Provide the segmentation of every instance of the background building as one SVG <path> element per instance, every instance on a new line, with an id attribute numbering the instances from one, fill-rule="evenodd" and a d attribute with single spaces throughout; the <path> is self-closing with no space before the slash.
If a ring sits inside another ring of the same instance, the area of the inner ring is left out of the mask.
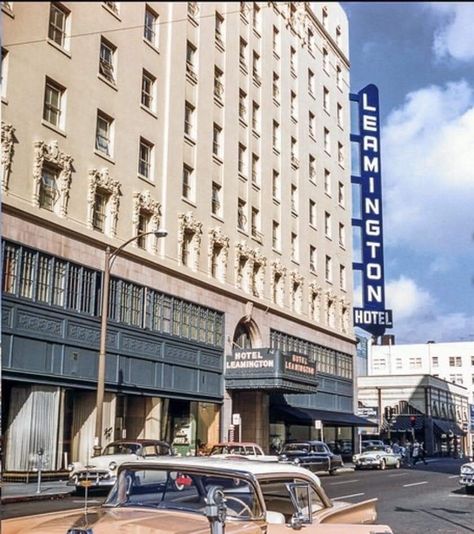
<path id="1" fill-rule="evenodd" d="M 115 261 L 111 283 L 103 442 L 118 437 L 162 437 L 186 454 L 227 435 L 233 411 L 246 415 L 243 436 L 268 447 L 271 403 L 300 405 L 342 414 L 332 433 L 352 432 L 354 335 L 351 322 L 352 282 L 348 88 L 349 79 L 347 19 L 339 4 L 305 3 L 28 2 L 3 4 L 2 92 L 3 204 L 3 419 L 5 427 L 5 470 L 30 470 L 35 451 L 45 448 L 48 468 L 57 470 L 73 459 L 87 460 L 93 444 L 101 288 L 105 246 L 117 247 L 135 235 L 165 227 L 169 236 L 158 240 L 153 235 L 133 241 Z M 302 386 L 300 368 L 288 366 L 280 383 L 273 374 L 260 383 L 224 383 L 224 356 L 245 348 L 268 349 L 273 358 L 306 355 L 317 368 L 317 378 Z M 283 415 L 274 420 L 274 435 L 289 423 Z"/>

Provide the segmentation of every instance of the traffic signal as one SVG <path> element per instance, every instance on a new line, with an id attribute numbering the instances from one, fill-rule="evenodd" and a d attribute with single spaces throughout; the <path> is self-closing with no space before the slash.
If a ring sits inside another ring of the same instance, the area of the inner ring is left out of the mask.
<path id="1" fill-rule="evenodd" d="M 416 423 L 416 416 L 410 416 L 410 424 L 412 428 L 415 427 Z"/>

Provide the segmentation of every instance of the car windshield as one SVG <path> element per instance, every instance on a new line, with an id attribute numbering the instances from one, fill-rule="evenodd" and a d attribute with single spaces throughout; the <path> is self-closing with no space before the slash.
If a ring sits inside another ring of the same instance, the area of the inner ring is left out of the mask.
<path id="1" fill-rule="evenodd" d="M 308 443 L 291 443 L 285 445 L 283 451 L 286 452 L 306 452 L 304 453 L 310 452 L 312 446 Z"/>
<path id="2" fill-rule="evenodd" d="M 253 485 L 241 476 L 229 476 L 217 475 L 206 472 L 178 471 L 171 469 L 145 468 L 126 468 L 120 471 L 117 481 L 104 504 L 105 507 L 139 507 L 155 509 L 177 510 L 205 515 L 207 493 L 211 487 L 218 486 L 225 494 L 228 518 L 256 519 L 262 516 L 261 508 Z"/>
<path id="3" fill-rule="evenodd" d="M 365 448 L 365 451 L 374 451 L 385 452 L 385 448 L 384 446 L 376 445 L 370 445 Z"/>
<path id="4" fill-rule="evenodd" d="M 246 449 L 242 446 L 237 445 L 233 446 L 225 445 L 221 445 L 219 446 L 214 446 L 211 451 L 210 455 L 225 454 L 237 454 L 241 455 L 250 454 L 250 452 L 245 450 Z"/>
<path id="5" fill-rule="evenodd" d="M 129 454 L 138 454 L 141 448 L 140 444 L 136 443 L 113 443 L 104 448 L 103 455 Z"/>

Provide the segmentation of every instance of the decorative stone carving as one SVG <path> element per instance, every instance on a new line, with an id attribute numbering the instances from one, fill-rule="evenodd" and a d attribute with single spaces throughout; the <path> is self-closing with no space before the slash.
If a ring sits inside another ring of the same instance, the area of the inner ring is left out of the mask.
<path id="1" fill-rule="evenodd" d="M 1 127 L 1 137 L 2 153 L 1 160 L 3 172 L 2 175 L 2 193 L 7 193 L 9 186 L 9 181 L 14 152 L 14 148 L 15 136 L 14 137 L 15 128 L 10 124 L 4 123 L 2 120 Z"/>
<path id="2" fill-rule="evenodd" d="M 266 256 L 265 258 L 258 248 L 253 251 L 253 267 L 252 280 L 253 294 L 258 297 L 263 297 L 264 292 L 265 278 L 265 269 L 267 261 Z"/>
<path id="3" fill-rule="evenodd" d="M 202 223 L 195 219 L 193 212 L 189 212 L 185 214 L 183 213 L 178 216 L 179 223 L 178 234 L 178 258 L 181 263 L 182 256 L 181 252 L 184 245 L 186 234 L 191 234 L 192 236 L 190 241 L 192 257 L 191 256 L 190 266 L 194 271 L 198 271 L 199 263 L 200 248 L 202 233 Z"/>
<path id="4" fill-rule="evenodd" d="M 58 171 L 57 182 L 56 184 L 58 193 L 58 197 L 54 206 L 54 212 L 62 217 L 66 217 L 69 197 L 72 172 L 72 167 L 73 157 L 59 150 L 58 142 L 55 140 L 48 143 L 42 141 L 34 142 L 33 186 L 33 205 L 39 208 L 40 202 L 40 189 L 42 178 L 43 167 L 46 162 L 51 165 Z"/>
<path id="5" fill-rule="evenodd" d="M 304 278 L 298 271 L 293 271 L 289 274 L 290 278 L 291 288 L 290 287 L 291 294 L 292 306 L 293 310 L 298 313 L 302 313 L 302 304 L 303 298 L 302 298 Z"/>
<path id="6" fill-rule="evenodd" d="M 341 300 L 340 298 L 340 320 L 341 328 L 342 332 L 347 334 L 349 331 L 349 311 L 351 307 L 350 306 L 343 297 Z"/>
<path id="7" fill-rule="evenodd" d="M 253 250 L 249 247 L 245 241 L 236 244 L 235 264 L 236 276 L 236 285 L 247 292 L 251 292 L 251 285 L 250 281 L 251 277 L 250 273 L 253 273 Z"/>
<path id="8" fill-rule="evenodd" d="M 249 2 L 240 2 L 240 12 L 244 19 L 247 20 L 251 9 L 248 3 Z"/>
<path id="9" fill-rule="evenodd" d="M 309 286 L 309 303 L 310 315 L 313 320 L 317 322 L 321 322 L 321 287 L 316 282 L 312 282 Z"/>
<path id="10" fill-rule="evenodd" d="M 159 202 L 151 197 L 151 193 L 147 190 L 140 193 L 136 192 L 133 197 L 133 202 L 132 223 L 134 230 L 134 235 L 138 235 L 138 230 L 140 214 L 143 213 L 150 215 L 150 224 L 148 230 L 151 232 L 158 231 L 160 226 L 161 206 Z M 151 252 L 156 252 L 157 248 L 157 237 L 152 240 Z M 137 245 L 137 239 L 131 244 L 136 247 Z"/>
<path id="11" fill-rule="evenodd" d="M 209 261 L 212 263 L 216 247 L 220 248 L 219 257 L 219 262 L 218 279 L 223 282 L 225 281 L 225 275 L 227 270 L 228 256 L 229 245 L 230 241 L 228 237 L 224 235 L 220 227 L 213 228 L 209 232 Z M 211 271 L 211 268 L 208 270 Z"/>
<path id="12" fill-rule="evenodd" d="M 97 189 L 102 190 L 108 193 L 110 197 L 107 203 L 106 224 L 105 233 L 115 238 L 117 225 L 119 202 L 119 197 L 121 196 L 120 183 L 110 177 L 108 168 L 105 168 L 100 171 L 93 169 L 89 171 L 89 185 L 87 201 L 88 203 L 88 212 L 87 225 L 91 230 L 93 227 L 93 219 Z"/>
<path id="13" fill-rule="evenodd" d="M 273 300 L 277 305 L 284 306 L 284 284 L 287 270 L 285 266 L 281 264 L 280 260 L 274 260 L 271 265 L 271 292 Z"/>
<path id="14" fill-rule="evenodd" d="M 333 328 L 335 327 L 336 309 L 335 311 L 336 301 L 336 296 L 332 290 L 327 290 L 325 293 L 326 300 L 325 304 L 326 312 L 326 321 L 327 325 Z"/>

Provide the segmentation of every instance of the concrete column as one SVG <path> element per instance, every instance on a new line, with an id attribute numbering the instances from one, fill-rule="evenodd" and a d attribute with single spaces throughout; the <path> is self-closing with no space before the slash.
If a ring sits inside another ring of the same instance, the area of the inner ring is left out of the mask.
<path id="1" fill-rule="evenodd" d="M 424 437 L 424 445 L 428 455 L 432 455 L 434 452 L 434 434 L 433 421 L 431 417 L 425 416 Z"/>
<path id="2" fill-rule="evenodd" d="M 233 413 L 240 413 L 242 421 L 242 434 L 241 441 L 257 442 L 267 453 L 269 449 L 269 432 L 270 428 L 269 421 L 269 393 L 262 391 L 243 391 L 239 392 L 235 392 L 233 396 Z"/>

